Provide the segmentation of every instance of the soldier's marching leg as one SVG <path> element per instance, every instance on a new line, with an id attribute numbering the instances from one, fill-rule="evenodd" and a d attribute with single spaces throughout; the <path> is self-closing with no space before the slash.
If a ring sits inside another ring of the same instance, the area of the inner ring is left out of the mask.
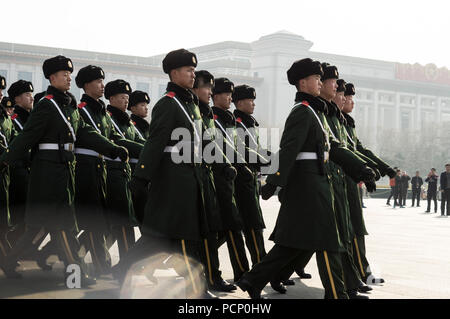
<path id="1" fill-rule="evenodd" d="M 351 243 L 345 244 L 346 252 L 341 252 L 341 256 L 343 271 L 343 275 L 346 291 L 350 299 L 368 299 L 368 296 L 359 295 L 358 292 L 363 292 L 365 293 L 372 290 L 372 288 L 363 284 L 359 273 L 354 262 L 352 254 L 352 247 Z"/>
<path id="2" fill-rule="evenodd" d="M 90 252 L 92 262 L 95 268 L 96 276 L 100 276 L 111 272 L 111 257 L 107 248 L 104 234 L 102 232 L 94 231 L 87 231 L 85 230 L 78 240 L 85 248 L 86 252 Z"/>
<path id="3" fill-rule="evenodd" d="M 6 260 L 4 260 L 1 266 L 7 277 L 15 278 L 19 278 L 22 276 L 14 270 L 17 266 L 17 261 L 23 257 L 29 255 L 32 251 L 36 250 L 45 238 L 47 231 L 42 227 L 27 227 L 25 232 L 22 236 L 17 242 L 15 246 L 10 250 L 7 256 Z"/>
<path id="4" fill-rule="evenodd" d="M 6 257 L 11 247 L 10 248 L 9 243 L 7 239 L 7 231 L 2 231 L 0 228 L 0 262 L 3 263 L 6 259 Z"/>
<path id="5" fill-rule="evenodd" d="M 59 256 L 63 261 L 67 270 L 68 265 L 77 265 L 80 267 L 81 277 L 81 285 L 84 287 L 96 284 L 96 281 L 94 278 L 88 276 L 87 266 L 83 260 L 78 254 L 80 250 L 80 245 L 78 240 L 76 236 L 72 231 L 68 230 L 56 230 L 51 232 L 52 239 L 54 240 L 59 250 Z"/>
<path id="6" fill-rule="evenodd" d="M 240 280 L 236 283 L 242 290 L 247 291 L 252 299 L 256 299 L 260 297 L 260 293 L 267 283 L 277 277 L 283 269 L 293 264 L 294 261 L 298 259 L 304 259 L 306 255 L 306 251 L 301 250 L 289 247 L 282 246 L 276 243 L 273 247 L 263 259 L 260 263 L 255 264 L 250 271 L 244 274 Z"/>
<path id="7" fill-rule="evenodd" d="M 207 290 L 207 283 L 204 270 L 201 262 L 201 243 L 196 241 L 180 239 L 174 242 L 179 247 L 174 249 L 180 253 L 183 266 L 176 269 L 180 276 L 184 277 L 186 286 L 185 285 L 186 298 L 195 298 L 204 297 Z"/>
<path id="8" fill-rule="evenodd" d="M 7 239 L 7 232 L 6 230 L 4 231 L 0 229 L 0 256 L 6 256 L 11 247 Z"/>
<path id="9" fill-rule="evenodd" d="M 113 235 L 116 239 L 117 241 L 120 259 L 122 259 L 130 249 L 135 243 L 136 242 L 135 238 L 134 227 L 130 226 L 118 225 L 113 225 L 111 231 Z"/>
<path id="10" fill-rule="evenodd" d="M 266 255 L 266 253 L 264 245 L 263 230 L 247 229 L 249 230 L 244 230 L 245 242 L 248 249 L 250 253 L 252 262 L 252 268 L 256 264 L 260 262 L 262 258 Z"/>
<path id="11" fill-rule="evenodd" d="M 383 278 L 376 278 L 372 276 L 372 274 L 369 263 L 366 257 L 365 238 L 364 236 L 356 236 L 353 240 L 353 253 L 356 265 L 364 283 L 368 284 L 383 283 L 385 282 Z"/>
<path id="12" fill-rule="evenodd" d="M 223 240 L 226 240 L 228 250 L 231 264 L 233 269 L 234 282 L 237 282 L 245 272 L 249 270 L 249 265 L 245 250 L 245 245 L 242 232 L 240 231 L 235 231 L 229 230 L 224 232 L 221 238 L 224 238 Z M 222 239 L 218 242 L 221 243 Z"/>
<path id="13" fill-rule="evenodd" d="M 41 269 L 45 271 L 49 271 L 52 270 L 52 266 L 48 264 L 47 263 L 47 259 L 52 255 L 58 255 L 58 247 L 54 240 L 52 239 L 50 234 L 50 239 L 45 246 L 43 246 L 40 251 L 38 249 L 34 252 L 35 256 L 34 258 L 36 262 Z"/>
<path id="14" fill-rule="evenodd" d="M 304 267 L 308 264 L 314 253 L 313 251 L 310 251 L 308 256 L 306 253 L 299 256 L 291 263 L 285 267 L 279 272 L 278 277 L 275 278 L 274 281 L 282 282 L 284 284 L 291 277 L 294 271 L 300 276 L 300 274 L 304 274 Z"/>
<path id="15" fill-rule="evenodd" d="M 348 299 L 348 296 L 345 290 L 343 275 L 343 271 L 341 259 L 341 255 L 337 252 L 323 251 L 317 251 L 316 256 L 317 264 L 322 284 L 325 290 L 325 299 Z"/>
<path id="16" fill-rule="evenodd" d="M 7 232 L 6 237 L 7 240 L 10 246 L 13 247 L 23 234 L 25 233 L 26 227 L 25 223 L 21 222 L 23 223 L 16 224 L 12 229 Z"/>
<path id="17" fill-rule="evenodd" d="M 219 291 L 230 292 L 237 289 L 234 285 L 230 284 L 223 279 L 221 275 L 221 271 L 219 269 L 220 265 L 218 253 L 218 233 L 211 233 L 208 237 L 203 239 L 202 244 L 202 252 L 201 256 L 203 265 L 205 269 L 205 274 L 209 289 Z"/>

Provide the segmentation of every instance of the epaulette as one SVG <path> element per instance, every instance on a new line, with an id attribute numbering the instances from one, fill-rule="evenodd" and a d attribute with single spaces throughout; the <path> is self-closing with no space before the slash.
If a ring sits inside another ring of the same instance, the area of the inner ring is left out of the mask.
<path id="1" fill-rule="evenodd" d="M 87 104 L 86 102 L 82 102 L 78 104 L 78 108 L 80 109 L 84 108 Z"/>
<path id="2" fill-rule="evenodd" d="M 167 97 L 174 98 L 176 94 L 177 93 L 170 91 L 172 92 L 167 92 L 166 95 Z"/>

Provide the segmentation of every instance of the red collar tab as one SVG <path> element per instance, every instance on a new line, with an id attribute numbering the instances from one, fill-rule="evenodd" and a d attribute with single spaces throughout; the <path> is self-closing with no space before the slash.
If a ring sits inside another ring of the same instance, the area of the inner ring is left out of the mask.
<path id="1" fill-rule="evenodd" d="M 107 114 L 109 114 L 109 116 L 112 116 L 112 113 L 108 111 L 107 110 Z"/>
<path id="2" fill-rule="evenodd" d="M 17 112 L 16 114 L 15 112 L 11 117 L 12 120 L 15 120 L 18 116 Z"/>
<path id="3" fill-rule="evenodd" d="M 171 98 L 175 97 L 176 93 L 175 95 L 175 92 L 168 92 L 167 91 L 166 96 Z"/>
<path id="4" fill-rule="evenodd" d="M 80 109 L 84 108 L 87 104 L 86 102 L 81 102 L 80 104 L 79 102 L 78 108 Z"/>
<path id="5" fill-rule="evenodd" d="M 136 126 L 136 122 L 134 121 L 132 121 L 132 123 L 135 127 Z"/>
<path id="6" fill-rule="evenodd" d="M 218 119 L 218 115 L 214 114 L 213 116 L 214 120 L 217 120 Z"/>
<path id="7" fill-rule="evenodd" d="M 236 117 L 236 122 L 241 123 L 242 121 L 242 120 L 239 116 L 237 119 Z"/>
<path id="8" fill-rule="evenodd" d="M 306 106 L 309 106 L 309 102 L 305 100 L 306 101 L 303 101 L 300 103 Z"/>
<path id="9" fill-rule="evenodd" d="M 45 98 L 49 100 L 53 99 L 53 95 L 50 94 L 50 95 L 45 96 Z"/>

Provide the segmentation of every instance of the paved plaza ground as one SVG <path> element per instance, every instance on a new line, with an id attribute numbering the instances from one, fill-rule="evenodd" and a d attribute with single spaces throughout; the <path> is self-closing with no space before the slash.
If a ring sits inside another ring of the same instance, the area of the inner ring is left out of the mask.
<path id="1" fill-rule="evenodd" d="M 364 203 L 367 207 L 364 211 L 367 228 L 370 234 L 366 238 L 367 256 L 374 272 L 385 279 L 387 283 L 375 287 L 369 296 L 372 299 L 437 298 L 450 298 L 450 218 L 440 216 L 440 211 L 436 214 L 424 213 L 426 204 L 422 201 L 422 208 L 398 208 L 386 207 L 384 199 L 366 199 Z M 33 261 L 24 261 L 19 269 L 24 279 L 7 279 L 0 270 L 0 298 L 99 298 L 113 299 L 122 297 L 145 298 L 184 298 L 184 280 L 176 275 L 173 269 L 157 270 L 155 274 L 159 282 L 157 286 L 141 276 L 135 276 L 133 283 L 134 290 L 121 293 L 118 284 L 110 276 L 100 278 L 95 286 L 88 289 L 66 289 L 63 277 L 63 266 L 54 256 L 49 260 L 55 262 L 53 272 L 42 272 Z M 313 278 L 309 280 L 299 280 L 294 274 L 295 286 L 290 286 L 286 295 L 280 295 L 267 286 L 263 294 L 270 298 L 303 298 L 322 299 L 323 290 L 316 266 L 315 258 L 306 266 L 306 272 L 311 273 Z M 267 228 L 265 235 L 267 252 L 274 244 L 268 240 L 278 214 L 279 204 L 275 197 L 268 201 L 261 201 Z M 221 269 L 225 279 L 232 281 L 233 276 L 226 245 L 222 245 L 220 252 Z M 238 289 L 235 293 L 217 293 L 221 298 L 248 298 L 247 294 Z M 118 260 L 117 248 L 115 244 L 111 250 L 114 265 Z"/>

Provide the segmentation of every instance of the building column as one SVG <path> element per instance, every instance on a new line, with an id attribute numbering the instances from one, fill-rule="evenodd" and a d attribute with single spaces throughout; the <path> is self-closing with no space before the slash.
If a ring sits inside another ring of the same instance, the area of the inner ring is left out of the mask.
<path id="1" fill-rule="evenodd" d="M 372 91 L 374 99 L 373 106 L 374 112 L 372 133 L 371 136 L 371 143 L 373 148 L 377 153 L 378 151 L 378 141 L 377 136 L 378 138 L 379 124 L 379 113 L 380 111 L 378 99 L 378 95 L 377 91 L 374 90 Z"/>
<path id="2" fill-rule="evenodd" d="M 395 98 L 396 102 L 394 106 L 395 108 L 395 130 L 398 132 L 400 132 L 401 126 L 401 116 L 400 109 L 401 111 L 400 102 L 400 95 L 398 92 L 395 94 Z"/>

